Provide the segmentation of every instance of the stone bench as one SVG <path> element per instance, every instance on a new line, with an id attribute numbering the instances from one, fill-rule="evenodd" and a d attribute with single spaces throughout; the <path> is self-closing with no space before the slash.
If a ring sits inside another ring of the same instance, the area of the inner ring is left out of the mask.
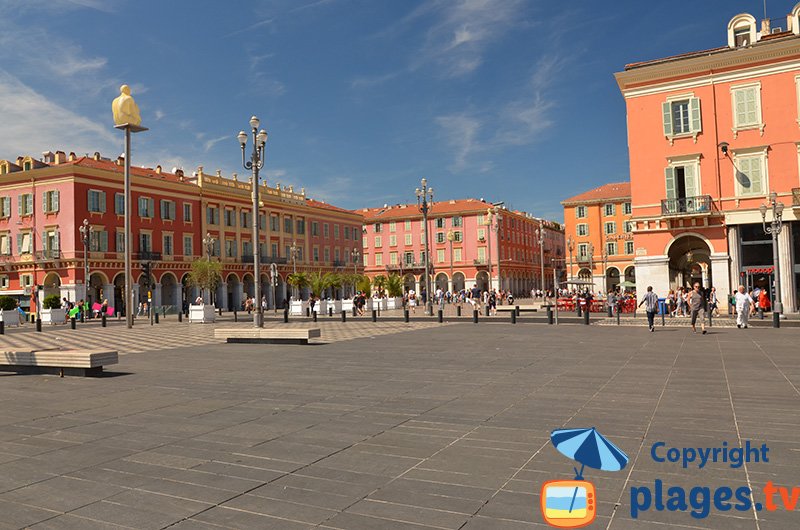
<path id="1" fill-rule="evenodd" d="M 104 366 L 118 363 L 118 352 L 114 350 L 69 350 L 47 349 L 45 350 L 14 350 L 0 351 L 0 371 L 11 371 L 29 374 L 52 374 L 78 376 L 98 376 L 102 374 Z"/>
<path id="2" fill-rule="evenodd" d="M 309 339 L 322 337 L 320 328 L 286 328 L 282 329 L 264 328 L 237 328 L 233 329 L 214 329 L 214 338 L 225 339 L 227 343 L 250 343 L 273 344 L 308 344 Z"/>

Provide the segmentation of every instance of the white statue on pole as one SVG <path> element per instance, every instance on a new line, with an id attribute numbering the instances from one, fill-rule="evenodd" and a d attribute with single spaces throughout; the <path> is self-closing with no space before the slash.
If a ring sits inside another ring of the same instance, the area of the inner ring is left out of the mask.
<path id="1" fill-rule="evenodd" d="M 138 107 L 130 93 L 130 89 L 128 85 L 122 85 L 120 88 L 120 95 L 112 101 L 112 108 L 115 126 L 126 125 L 139 126 L 141 122 L 140 112 Z"/>

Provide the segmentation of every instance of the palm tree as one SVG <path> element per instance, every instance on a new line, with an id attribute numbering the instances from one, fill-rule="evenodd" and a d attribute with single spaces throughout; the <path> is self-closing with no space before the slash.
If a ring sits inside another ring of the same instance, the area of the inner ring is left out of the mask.
<path id="1" fill-rule="evenodd" d="M 303 288 L 308 287 L 309 283 L 309 279 L 307 274 L 303 272 L 296 272 L 288 275 L 287 279 L 287 283 L 295 288 L 298 292 L 298 298 L 301 298 L 301 292 Z"/>
<path id="2" fill-rule="evenodd" d="M 371 290 L 372 282 L 368 276 L 362 275 L 355 275 L 359 277 L 356 283 L 358 290 L 362 291 L 366 297 L 371 297 Z"/>
<path id="3" fill-rule="evenodd" d="M 373 278 L 372 283 L 375 288 L 380 292 L 385 290 L 387 280 L 386 276 L 378 275 Z"/>
<path id="4" fill-rule="evenodd" d="M 320 298 L 329 285 L 330 277 L 330 273 L 323 273 L 320 271 L 308 275 L 308 285 L 313 296 Z"/>
<path id="5" fill-rule="evenodd" d="M 403 279 L 397 274 L 393 273 L 388 276 L 385 284 L 388 297 L 399 297 L 403 295 Z"/>
<path id="6" fill-rule="evenodd" d="M 337 273 L 328 273 L 328 286 L 334 290 L 334 299 L 336 295 L 335 291 L 341 288 L 344 282 L 341 274 Z"/>

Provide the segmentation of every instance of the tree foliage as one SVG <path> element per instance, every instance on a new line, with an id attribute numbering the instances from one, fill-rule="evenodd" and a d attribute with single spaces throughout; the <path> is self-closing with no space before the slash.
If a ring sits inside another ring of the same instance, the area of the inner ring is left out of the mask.
<path id="1" fill-rule="evenodd" d="M 217 289 L 222 279 L 221 273 L 222 267 L 221 263 L 216 261 L 211 261 L 203 259 L 197 259 L 192 263 L 188 278 L 188 285 L 199 287 L 203 291 L 207 291 L 212 292 Z"/>

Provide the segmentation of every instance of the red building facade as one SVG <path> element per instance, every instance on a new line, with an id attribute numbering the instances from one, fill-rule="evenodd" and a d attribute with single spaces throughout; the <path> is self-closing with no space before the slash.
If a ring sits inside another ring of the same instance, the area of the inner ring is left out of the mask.
<path id="1" fill-rule="evenodd" d="M 493 288 L 510 290 L 518 296 L 527 295 L 532 288 L 541 288 L 544 271 L 544 289 L 553 289 L 553 268 L 563 268 L 564 246 L 564 231 L 559 224 L 535 218 L 526 213 L 499 208 L 495 214 L 494 205 L 475 198 L 434 202 L 428 217 L 428 232 L 432 274 L 431 279 L 432 289 L 455 290 L 470 288 L 476 283 L 481 289 Z M 364 216 L 363 260 L 364 272 L 371 277 L 396 273 L 403 277 L 406 289 L 422 290 L 424 268 L 424 230 L 422 216 L 416 204 L 402 204 L 357 210 Z M 541 260 L 539 228 L 543 232 L 544 268 L 542 272 Z"/>
<path id="2" fill-rule="evenodd" d="M 122 308 L 124 249 L 123 161 L 104 158 L 97 153 L 92 157 L 78 157 L 60 152 L 46 154 L 39 160 L 28 157 L 0 161 L 0 294 L 16 296 L 25 307 L 37 286 L 43 286 L 43 295 L 55 294 L 73 300 L 108 301 L 114 308 Z M 131 200 L 132 251 L 135 300 L 146 301 L 149 289 L 153 305 L 175 310 L 186 300 L 193 300 L 198 292 L 186 284 L 192 261 L 204 256 L 223 262 L 223 280 L 214 297 L 218 306 L 229 309 L 239 308 L 244 298 L 254 293 L 251 184 L 231 178 L 206 174 L 201 166 L 190 176 L 179 170 L 167 173 L 159 166 L 153 169 L 132 167 Z M 329 272 L 352 266 L 353 249 L 361 249 L 361 215 L 306 197 L 305 190 L 298 192 L 279 184 L 261 186 L 260 233 L 261 283 L 271 307 L 287 298 L 285 279 L 292 270 Z M 278 284 L 273 295 L 268 274 L 272 262 L 278 267 Z M 87 247 L 79 228 L 85 219 L 91 228 Z M 142 263 L 152 263 L 152 277 L 149 285 L 142 273 Z M 292 260 L 290 249 L 297 248 Z M 84 272 L 88 261 L 89 276 Z"/>

